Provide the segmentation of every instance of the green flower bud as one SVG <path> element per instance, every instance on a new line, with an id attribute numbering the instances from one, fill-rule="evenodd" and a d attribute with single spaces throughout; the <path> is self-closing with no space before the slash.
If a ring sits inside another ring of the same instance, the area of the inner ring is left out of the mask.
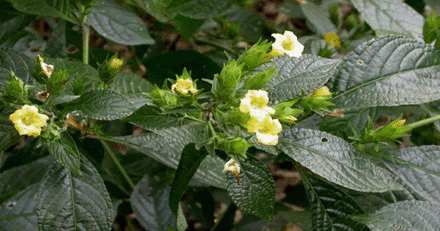
<path id="1" fill-rule="evenodd" d="M 259 41 L 250 48 L 245 51 L 238 59 L 237 62 L 239 65 L 244 64 L 244 71 L 248 71 L 252 70 L 263 63 L 267 60 L 265 57 L 269 48 L 273 45 L 272 44 L 265 41 L 261 42 Z"/>
<path id="2" fill-rule="evenodd" d="M 357 15 L 356 14 L 352 14 L 348 16 L 347 16 L 345 20 L 344 19 L 344 24 L 345 28 L 349 31 L 353 28 L 359 23 L 359 19 Z"/>
<path id="3" fill-rule="evenodd" d="M 28 96 L 28 92 L 26 86 L 22 80 L 16 77 L 14 73 L 11 72 L 10 75 L 10 81 L 8 82 L 6 82 L 5 89 L 5 93 L 8 98 L 16 100 L 15 99 L 23 100 L 27 98 Z"/>
<path id="4" fill-rule="evenodd" d="M 215 84 L 213 84 L 214 95 L 215 94 L 220 98 L 229 98 L 234 96 L 236 92 L 237 89 L 236 89 L 241 77 L 243 65 L 238 65 L 236 61 L 234 60 L 229 60 L 228 65 L 224 66 L 220 74 L 215 77 Z"/>
<path id="5" fill-rule="evenodd" d="M 440 24 L 440 20 L 439 18 L 435 16 L 435 10 L 432 10 L 432 11 L 429 17 L 425 19 L 425 23 L 423 27 L 423 37 L 425 42 L 429 44 L 433 42 L 437 38 L 439 34 Z"/>
<path id="6" fill-rule="evenodd" d="M 51 78 L 48 79 L 47 84 L 47 88 L 50 93 L 54 94 L 59 93 L 65 90 L 65 85 L 68 80 L 69 80 L 69 76 L 67 72 L 67 71 L 58 70 L 51 75 Z"/>
<path id="7" fill-rule="evenodd" d="M 170 91 L 161 89 L 156 85 L 155 84 L 155 88 L 149 95 L 153 102 L 160 107 L 164 107 L 166 109 L 172 108 L 178 105 L 178 97 Z"/>
<path id="8" fill-rule="evenodd" d="M 402 125 L 407 121 L 400 118 L 397 119 L 397 120 L 390 122 L 383 126 L 379 128 L 373 130 L 372 126 L 370 126 L 370 131 L 367 131 L 367 132 L 364 137 L 364 142 L 369 142 L 373 141 L 378 142 L 384 142 L 393 141 L 406 135 L 405 133 L 411 129 Z"/>
<path id="9" fill-rule="evenodd" d="M 330 112 L 330 110 L 326 107 L 334 105 L 333 103 L 329 101 L 331 98 L 332 94 L 328 88 L 328 87 L 325 86 L 315 90 L 312 95 L 309 95 L 305 97 L 301 100 L 300 105 L 311 110 L 316 112 L 323 111 Z"/>
<path id="10" fill-rule="evenodd" d="M 253 144 L 246 141 L 247 140 L 241 137 L 236 137 L 236 138 L 224 140 L 222 146 L 223 151 L 227 152 L 226 153 L 238 155 L 245 157 L 246 157 L 246 152 L 248 148 L 253 146 Z"/>
<path id="11" fill-rule="evenodd" d="M 300 99 L 295 99 L 290 101 L 284 102 L 274 106 L 274 108 L 276 111 L 274 117 L 280 120 L 281 122 L 286 123 L 292 123 L 296 121 L 297 119 L 295 116 L 299 114 L 303 113 L 303 110 L 296 108 L 292 108 L 292 106 Z"/>
<path id="12" fill-rule="evenodd" d="M 259 74 L 252 75 L 246 78 L 245 83 L 243 89 L 260 89 L 269 82 L 270 82 L 271 79 L 273 74 L 276 72 L 276 68 L 275 67 L 271 67 L 267 69 L 264 70 L 264 71 L 257 73 Z"/>

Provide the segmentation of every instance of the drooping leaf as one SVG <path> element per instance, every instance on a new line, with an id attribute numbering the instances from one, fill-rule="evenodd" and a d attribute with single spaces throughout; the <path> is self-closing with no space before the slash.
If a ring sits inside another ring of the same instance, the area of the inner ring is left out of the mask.
<path id="1" fill-rule="evenodd" d="M 373 231 L 398 231 L 421 230 L 427 230 L 434 231 L 440 229 L 440 204 L 438 203 L 426 201 L 405 201 L 401 202 L 398 202 L 382 208 L 374 213 L 367 215 L 360 215 L 352 218 L 365 224 Z"/>
<path id="2" fill-rule="evenodd" d="M 127 73 L 123 72 L 117 74 L 113 80 L 111 87 L 114 90 L 125 96 L 136 108 L 139 108 L 146 104 L 152 104 L 150 99 L 146 95 L 146 93 L 150 92 L 155 88 L 152 84 L 141 77 L 133 73 Z"/>
<path id="3" fill-rule="evenodd" d="M 271 220 L 273 216 L 275 197 L 275 184 L 271 175 L 266 166 L 253 156 L 249 156 L 245 162 L 240 162 L 240 173 L 241 183 L 239 186 L 235 177 L 229 172 L 226 173 L 226 181 L 228 192 L 236 205 L 245 212 L 259 217 L 266 220 Z"/>
<path id="4" fill-rule="evenodd" d="M 81 158 L 81 174 L 84 176 L 80 178 L 75 176 L 65 168 L 57 163 L 53 164 L 45 176 L 40 186 L 37 197 L 38 199 L 37 211 L 38 221 L 38 226 L 40 230 L 111 230 L 112 220 L 112 206 L 111 201 L 105 186 L 99 174 L 92 164 L 84 157 Z"/>
<path id="5" fill-rule="evenodd" d="M 8 0 L 13 6 L 17 10 L 24 13 L 42 16 L 57 17 L 63 18 L 65 20 L 75 23 L 77 22 L 74 15 L 74 11 L 78 10 L 72 1 L 66 0 L 55 0 L 51 1 L 43 0 L 36 0 L 31 3 L 26 0 Z"/>
<path id="6" fill-rule="evenodd" d="M 297 164 L 295 164 L 296 169 L 300 172 L 302 181 L 308 197 L 312 212 L 312 222 L 313 230 L 334 230 L 355 231 L 368 230 L 367 227 L 360 223 L 350 220 L 350 216 L 354 215 L 363 214 L 362 210 L 346 193 L 331 185 L 315 178 L 306 172 L 304 168 Z"/>
<path id="7" fill-rule="evenodd" d="M 180 125 L 180 118 L 169 115 L 163 115 L 158 107 L 150 106 L 146 105 L 137 110 L 129 116 L 123 119 L 124 121 L 129 122 L 144 129 L 148 130 L 153 131 L 165 128 L 176 127 Z"/>
<path id="8" fill-rule="evenodd" d="M 100 120 L 113 120 L 122 118 L 127 116 L 134 112 L 136 108 L 122 95 L 114 91 L 110 90 L 93 90 L 83 94 L 83 95 L 73 102 L 71 106 L 72 110 L 77 110 L 83 115 L 90 118 Z"/>
<path id="9" fill-rule="evenodd" d="M 0 174 L 0 203 L 1 203 L 15 195 L 22 190 L 36 183 L 39 183 L 50 166 L 54 161 L 52 157 L 45 157 L 32 162 L 28 164 L 22 165 L 5 171 Z"/>
<path id="10" fill-rule="evenodd" d="M 156 182 L 153 178 L 147 175 L 137 184 L 131 196 L 130 202 L 137 219 L 145 230 L 158 231 L 166 230 L 167 227 L 175 227 L 176 217 L 169 208 L 169 198 L 171 187 L 169 186 L 163 186 L 160 182 Z"/>
<path id="11" fill-rule="evenodd" d="M 56 160 L 59 164 L 65 167 L 74 174 L 79 174 L 81 154 L 78 149 L 75 142 L 68 132 L 63 132 L 60 139 L 53 141 L 48 142 L 46 146 L 47 146 L 49 152 Z"/>
<path id="12" fill-rule="evenodd" d="M 14 196 L 3 202 L 0 206 L 0 230 L 38 230 L 36 209 L 37 203 L 36 193 L 37 194 L 39 187 L 38 182 L 22 190 Z"/>
<path id="13" fill-rule="evenodd" d="M 177 214 L 178 207 L 183 194 L 186 189 L 189 182 L 208 153 L 205 149 L 196 150 L 195 144 L 188 144 L 183 150 L 180 158 L 178 167 L 176 171 L 171 189 L 169 203 L 170 208 L 173 213 Z"/>
<path id="14" fill-rule="evenodd" d="M 391 190 L 398 190 L 402 187 L 390 179 L 384 170 L 373 163 L 366 157 L 364 156 L 346 141 L 329 133 L 308 129 L 291 129 L 282 131 L 280 135 L 280 142 L 278 146 L 285 154 L 313 172 L 332 182 L 354 190 L 365 192 L 383 192 Z"/>
<path id="15" fill-rule="evenodd" d="M 87 15 L 87 21 L 98 33 L 106 38 L 118 43 L 126 45 L 154 44 L 154 39 L 152 39 L 145 25 L 142 21 L 142 19 L 132 12 L 117 4 L 110 1 L 101 1 L 101 2 L 93 6 L 93 13 Z"/>
<path id="16" fill-rule="evenodd" d="M 305 2 L 302 4 L 300 4 L 301 9 L 303 13 L 306 17 L 313 25 L 316 28 L 317 32 L 323 35 L 330 32 L 337 32 L 337 30 L 335 26 L 332 22 L 329 17 L 330 17 L 329 13 L 321 7 L 311 2 Z"/>
<path id="17" fill-rule="evenodd" d="M 19 78 L 28 84 L 34 84 L 35 80 L 31 76 L 32 71 L 34 67 L 32 60 L 24 54 L 9 48 L 0 48 L 0 83 L 10 80 L 10 72 L 12 72 Z M 0 91 L 1 89 L 4 87 L 0 87 Z"/>
<path id="18" fill-rule="evenodd" d="M 278 70 L 270 82 L 266 86 L 269 92 L 269 99 L 272 101 L 282 101 L 292 99 L 301 96 L 301 91 L 305 91 L 305 94 L 310 94 L 316 89 L 322 87 L 325 83 L 333 74 L 341 60 L 334 59 L 325 59 L 318 56 L 304 54 L 299 58 L 292 58 L 286 55 L 273 58 L 271 61 L 260 66 L 259 69 L 262 70 L 275 66 Z"/>
<path id="19" fill-rule="evenodd" d="M 413 147 L 402 149 L 388 153 L 391 158 L 384 158 L 384 162 L 388 168 L 404 187 L 408 189 L 409 191 L 422 199 L 431 201 L 440 202 L 440 146 L 420 146 L 418 147 Z"/>
<path id="20" fill-rule="evenodd" d="M 332 99 L 338 108 L 346 109 L 372 107 L 377 106 L 393 106 L 426 103 L 440 99 L 440 76 L 437 74 L 440 69 L 440 53 L 432 47 L 424 43 L 411 39 L 400 36 L 388 35 L 370 41 L 361 45 L 347 55 L 340 66 L 332 79 L 333 92 L 340 92 Z"/>
<path id="21" fill-rule="evenodd" d="M 351 2 L 357 10 L 361 13 L 368 24 L 375 30 L 378 35 L 393 34 L 399 34 L 414 38 L 423 41 L 423 35 L 422 30 L 424 22 L 423 16 L 406 4 L 398 0 L 352 0 Z"/>

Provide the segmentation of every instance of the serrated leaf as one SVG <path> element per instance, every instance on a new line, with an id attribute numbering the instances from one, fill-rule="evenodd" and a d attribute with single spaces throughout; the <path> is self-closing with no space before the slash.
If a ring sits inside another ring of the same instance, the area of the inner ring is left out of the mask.
<path id="1" fill-rule="evenodd" d="M 136 14 L 117 4 L 109 1 L 102 1 L 92 7 L 93 13 L 87 15 L 87 22 L 101 35 L 119 44 L 128 45 L 154 44 L 154 39 L 152 39 L 146 27 L 141 18 L 139 18 Z"/>
<path id="2" fill-rule="evenodd" d="M 114 91 L 110 90 L 93 90 L 83 94 L 83 95 L 72 103 L 72 109 L 79 111 L 83 115 L 90 118 L 100 120 L 111 120 L 120 119 L 129 115 L 134 112 L 136 108 L 122 95 Z"/>
<path id="3" fill-rule="evenodd" d="M 14 72 L 16 76 L 28 84 L 34 84 L 35 80 L 31 77 L 31 73 L 34 67 L 32 60 L 24 54 L 9 48 L 0 48 L 0 83 L 10 80 L 10 71 Z M 1 90 L 4 87 L 0 87 Z"/>
<path id="4" fill-rule="evenodd" d="M 61 138 L 57 140 L 51 141 L 47 143 L 47 147 L 49 152 L 56 160 L 59 164 L 65 167 L 74 174 L 79 174 L 81 154 L 78 149 L 75 142 L 68 132 L 61 132 Z"/>
<path id="5" fill-rule="evenodd" d="M 265 220 L 271 220 L 273 216 L 275 199 L 275 184 L 271 175 L 266 166 L 253 156 L 249 156 L 245 162 L 240 162 L 240 172 L 241 184 L 237 185 L 237 181 L 231 173 L 227 172 L 226 175 L 226 181 L 228 192 L 231 197 L 240 210 L 259 217 Z"/>
<path id="6" fill-rule="evenodd" d="M 137 219 L 144 229 L 151 231 L 161 231 L 166 230 L 167 227 L 174 227 L 175 225 L 176 217 L 170 209 L 168 204 L 171 187 L 169 186 L 164 186 L 147 175 L 137 184 L 131 196 L 130 202 Z"/>
<path id="7" fill-rule="evenodd" d="M 173 1 L 173 3 L 168 5 L 167 11 L 179 14 L 189 18 L 200 19 L 204 19 L 211 18 L 227 10 L 237 0 L 213 0 L 209 1 L 199 0 L 186 0 L 184 1 Z M 177 4 L 180 3 L 182 4 Z"/>
<path id="8" fill-rule="evenodd" d="M 440 77 L 438 73 L 440 70 L 440 58 L 439 51 L 424 43 L 411 39 L 400 36 L 389 35 L 375 39 L 363 44 L 347 55 L 343 60 L 332 80 L 333 92 L 341 92 L 333 98 L 333 102 L 340 108 L 348 109 L 378 106 L 394 106 L 426 103 L 440 99 Z"/>
<path id="9" fill-rule="evenodd" d="M 21 12 L 34 15 L 54 17 L 60 17 L 73 23 L 76 23 L 77 21 L 74 16 L 74 10 L 78 10 L 72 1 L 68 0 L 54 0 L 50 1 L 46 0 L 35 0 L 30 3 L 26 0 L 7 0 L 12 4 L 14 8 Z"/>
<path id="10" fill-rule="evenodd" d="M 123 119 L 124 121 L 129 122 L 144 129 L 152 131 L 165 128 L 176 127 L 180 125 L 180 118 L 169 116 L 171 115 L 163 115 L 158 107 L 150 106 L 146 105 L 137 110 L 129 116 Z"/>
<path id="11" fill-rule="evenodd" d="M 365 192 L 383 192 L 391 190 L 399 190 L 401 187 L 390 179 L 384 170 L 374 164 L 346 141 L 338 137 L 325 132 L 308 129 L 291 129 L 280 132 L 280 142 L 278 146 L 285 154 L 313 172 L 332 182 L 354 190 Z"/>
<path id="12" fill-rule="evenodd" d="M 38 200 L 37 211 L 39 230 L 111 230 L 112 220 L 112 208 L 111 201 L 105 186 L 99 174 L 92 164 L 84 157 L 81 158 L 81 173 L 83 177 L 79 178 L 71 174 L 67 169 L 56 163 L 51 166 L 41 183 L 37 196 Z"/>
<path id="13" fill-rule="evenodd" d="M 112 89 L 120 93 L 126 97 L 136 108 L 140 108 L 146 104 L 151 105 L 153 104 L 150 99 L 145 94 L 154 90 L 154 85 L 147 81 L 141 77 L 133 73 L 118 73 L 115 77 L 111 86 L 111 90 Z"/>
<path id="14" fill-rule="evenodd" d="M 180 158 L 178 167 L 175 174 L 171 189 L 169 203 L 170 208 L 173 213 L 177 214 L 178 207 L 183 194 L 186 189 L 189 182 L 200 165 L 203 160 L 204 160 L 208 153 L 205 149 L 196 150 L 195 144 L 188 144 L 183 150 Z"/>
<path id="15" fill-rule="evenodd" d="M 301 9 L 303 13 L 306 17 L 313 25 L 320 34 L 325 35 L 326 33 L 333 32 L 337 33 L 337 30 L 335 26 L 331 21 L 329 17 L 329 13 L 321 7 L 311 2 L 305 2 L 302 4 L 300 4 Z"/>
<path id="16" fill-rule="evenodd" d="M 372 214 L 353 217 L 356 220 L 365 224 L 373 231 L 393 231 L 426 230 L 434 231 L 440 229 L 440 204 L 438 203 L 426 201 L 405 201 L 392 204 L 381 209 Z"/>
<path id="17" fill-rule="evenodd" d="M 361 208 L 347 194 L 335 187 L 329 184 L 312 177 L 312 176 L 305 171 L 305 169 L 297 164 L 295 164 L 296 169 L 300 172 L 302 181 L 310 203 L 312 212 L 312 226 L 315 231 L 320 230 L 325 231 L 330 230 L 365 231 L 369 229 L 362 224 L 349 219 L 353 215 L 362 214 L 363 212 Z"/>
<path id="18" fill-rule="evenodd" d="M 398 178 L 400 183 L 406 188 L 421 199 L 440 202 L 440 146 L 420 146 L 418 147 L 413 147 L 402 149 L 388 153 L 391 158 L 384 158 L 384 162 L 390 171 Z"/>
<path id="19" fill-rule="evenodd" d="M 350 0 L 356 9 L 360 12 L 367 23 L 380 35 L 389 34 L 399 34 L 414 38 L 423 41 L 423 35 L 422 30 L 424 22 L 423 16 L 421 15 L 405 3 L 398 0 Z"/>
<path id="20" fill-rule="evenodd" d="M 266 86 L 269 92 L 269 99 L 272 101 L 283 101 L 302 96 L 301 91 L 305 91 L 305 94 L 310 94 L 316 89 L 322 87 L 325 83 L 333 74 L 340 62 L 340 60 L 332 59 L 325 59 L 318 56 L 304 54 L 299 58 L 293 58 L 286 55 L 273 58 L 270 62 L 262 65 L 257 69 L 262 70 L 270 67 L 275 66 L 278 70 L 270 82 Z"/>
<path id="21" fill-rule="evenodd" d="M 0 206 L 0 230 L 38 230 L 37 222 L 36 207 L 37 203 L 36 196 L 39 188 L 39 184 L 37 183 L 26 188 L 15 195 L 8 200 L 3 202 Z"/>
<path id="22" fill-rule="evenodd" d="M 40 182 L 49 167 L 54 161 L 52 157 L 45 157 L 24 165 L 9 169 L 1 173 L 0 174 L 0 203 L 4 202 L 4 201 L 18 193 L 20 191 L 36 183 Z"/>

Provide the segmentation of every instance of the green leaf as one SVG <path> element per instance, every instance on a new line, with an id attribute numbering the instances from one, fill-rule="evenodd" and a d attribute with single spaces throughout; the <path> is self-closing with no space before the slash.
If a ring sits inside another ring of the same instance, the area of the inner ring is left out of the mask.
<path id="1" fill-rule="evenodd" d="M 174 127 L 160 130 L 158 134 L 151 133 L 118 137 L 107 137 L 105 138 L 115 142 L 119 142 L 141 152 L 158 161 L 172 168 L 177 169 L 179 162 L 180 156 L 185 146 L 190 143 L 194 143 L 194 132 L 188 125 L 181 128 L 176 128 Z M 203 161 L 194 176 L 195 179 L 206 184 L 221 188 L 225 188 L 224 181 L 223 166 L 225 162 L 220 158 L 216 156 L 207 156 Z"/>
<path id="2" fill-rule="evenodd" d="M 424 20 L 423 16 L 406 4 L 398 0 L 351 0 L 352 3 L 357 10 L 363 15 L 363 19 L 380 35 L 391 34 L 399 34 L 420 40 L 423 40 L 423 30 Z"/>
<path id="3" fill-rule="evenodd" d="M 175 13 L 167 11 L 167 7 L 171 4 L 172 4 L 173 0 L 131 0 L 136 3 L 136 5 L 144 10 L 151 15 L 157 20 L 163 23 L 165 23 L 171 20 L 175 15 Z"/>
<path id="4" fill-rule="evenodd" d="M 396 183 L 389 179 L 385 171 L 374 164 L 346 141 L 329 133 L 308 129 L 292 129 L 284 130 L 280 135 L 280 142 L 278 146 L 285 154 L 313 172 L 332 182 L 354 190 L 365 192 L 383 192 L 391 190 L 398 190 L 402 188 Z"/>
<path id="5" fill-rule="evenodd" d="M 111 89 L 120 93 L 126 97 L 136 108 L 139 108 L 146 104 L 150 105 L 152 104 L 151 100 L 144 94 L 150 92 L 154 89 L 154 85 L 147 81 L 141 77 L 133 73 L 127 73 L 123 72 L 117 74 L 113 80 L 111 87 Z"/>
<path id="6" fill-rule="evenodd" d="M 79 98 L 73 102 L 72 109 L 77 110 L 83 115 L 90 118 L 100 120 L 111 120 L 120 119 L 129 115 L 137 109 L 122 95 L 114 91 L 110 90 L 92 90 L 84 94 Z"/>
<path id="7" fill-rule="evenodd" d="M 356 220 L 365 224 L 373 231 L 392 231 L 425 230 L 440 230 L 440 204 L 427 201 L 404 201 L 402 202 L 394 203 L 379 210 L 372 214 L 353 217 Z"/>
<path id="8" fill-rule="evenodd" d="M 317 32 L 323 35 L 330 32 L 337 32 L 335 25 L 331 22 L 329 13 L 321 7 L 311 2 L 306 2 L 302 4 L 300 4 L 301 9 L 303 13 L 306 17 L 313 25 L 316 28 Z"/>
<path id="9" fill-rule="evenodd" d="M 154 39 L 152 39 L 146 27 L 141 18 L 139 18 L 136 14 L 117 4 L 109 1 L 102 1 L 92 7 L 93 13 L 87 15 L 87 22 L 101 35 L 119 44 L 129 45 L 154 44 Z"/>
<path id="10" fill-rule="evenodd" d="M 168 5 L 167 11 L 179 14 L 186 17 L 196 19 L 204 19 L 211 18 L 217 15 L 222 13 L 232 6 L 232 4 L 236 2 L 236 0 L 213 0 L 209 1 L 199 0 L 188 0 L 178 1 L 174 0 L 173 3 Z"/>
<path id="11" fill-rule="evenodd" d="M 178 207 L 183 194 L 186 189 L 189 182 L 208 153 L 205 149 L 196 150 L 195 144 L 188 144 L 183 150 L 181 156 L 178 167 L 176 171 L 171 189 L 169 203 L 170 208 L 173 213 L 177 214 Z"/>
<path id="12" fill-rule="evenodd" d="M 135 187 L 130 199 L 130 202 L 137 219 L 144 229 L 151 231 L 161 231 L 166 230 L 167 227 L 175 227 L 176 217 L 170 209 L 168 204 L 171 187 L 169 186 L 165 186 L 159 182 L 157 182 L 151 177 L 147 175 Z"/>
<path id="13" fill-rule="evenodd" d="M 231 173 L 227 172 L 226 175 L 226 181 L 228 192 L 231 197 L 240 210 L 259 217 L 265 220 L 271 220 L 273 216 L 275 199 L 275 185 L 272 176 L 265 165 L 253 156 L 248 156 L 246 162 L 240 162 L 240 172 L 241 184 L 237 185 L 237 181 Z"/>
<path id="14" fill-rule="evenodd" d="M 28 84 L 34 84 L 35 80 L 30 76 L 34 68 L 34 64 L 32 60 L 24 54 L 15 50 L 7 48 L 0 48 L 0 83 L 10 80 L 10 71 L 14 72 L 16 76 Z M 0 87 L 0 91 L 1 89 L 4 87 Z"/>
<path id="15" fill-rule="evenodd" d="M 438 73 L 440 70 L 440 56 L 438 51 L 434 48 L 424 43 L 411 39 L 400 36 L 388 35 L 370 41 L 358 47 L 344 58 L 335 75 L 332 80 L 333 87 L 332 92 L 341 92 L 333 98 L 333 102 L 340 108 L 344 109 L 361 108 L 377 106 L 394 106 L 426 103 L 440 99 L 440 77 Z"/>
<path id="16" fill-rule="evenodd" d="M 123 119 L 124 121 L 129 122 L 146 130 L 154 131 L 160 129 L 180 126 L 180 118 L 170 116 L 170 115 L 162 115 L 160 109 L 156 107 L 146 105 L 137 110 L 129 116 Z"/>
<path id="17" fill-rule="evenodd" d="M 59 164 L 65 167 L 74 174 L 79 174 L 81 154 L 78 149 L 75 142 L 68 132 L 61 132 L 61 138 L 57 140 L 51 141 L 47 143 L 47 147 L 49 152 L 56 160 Z"/>
<path id="18" fill-rule="evenodd" d="M 32 185 L 21 191 L 11 198 L 0 205 L 0 230 L 38 230 L 36 208 L 37 204 L 37 200 L 36 195 L 39 188 L 39 183 Z"/>
<path id="19" fill-rule="evenodd" d="M 78 178 L 65 168 L 56 163 L 52 165 L 46 174 L 40 186 L 37 197 L 38 198 L 37 213 L 39 230 L 111 230 L 112 220 L 112 204 L 104 183 L 99 174 L 92 164 L 84 157 L 81 158 L 81 170 L 82 178 Z"/>
<path id="20" fill-rule="evenodd" d="M 178 231 L 185 231 L 188 227 L 188 225 L 185 217 L 183 212 L 181 204 L 179 203 L 177 218 L 177 219 L 176 223 Z"/>
<path id="21" fill-rule="evenodd" d="M 1 115 L 4 113 L 0 113 L 0 148 L 0 153 L 4 151 L 10 146 L 14 144 L 20 137 L 18 133 L 14 127 L 13 123 L 8 119 L 10 114 L 5 115 Z M 11 114 L 13 113 L 12 111 Z"/>
<path id="22" fill-rule="evenodd" d="M 7 0 L 12 4 L 14 8 L 21 12 L 29 14 L 41 16 L 58 17 L 62 18 L 73 23 L 77 23 L 78 21 L 74 15 L 74 11 L 79 11 L 71 0 L 51 0 L 53 1 L 45 0 L 35 0 L 31 3 L 26 0 Z"/>
<path id="23" fill-rule="evenodd" d="M 270 67 L 275 66 L 279 70 L 273 75 L 278 77 L 273 77 L 271 81 L 266 86 L 269 91 L 269 99 L 272 101 L 283 101 L 302 96 L 302 90 L 306 94 L 310 94 L 316 89 L 322 87 L 325 83 L 333 74 L 340 62 L 340 60 L 332 59 L 326 59 L 312 55 L 304 54 L 299 58 L 292 58 L 286 55 L 273 58 L 271 61 L 260 66 L 259 70 L 263 70 Z"/>
<path id="24" fill-rule="evenodd" d="M 295 164 L 296 169 L 300 172 L 302 181 L 308 197 L 312 212 L 312 222 L 313 230 L 340 230 L 355 231 L 368 230 L 368 228 L 362 224 L 349 219 L 351 215 L 363 214 L 362 210 L 347 194 L 335 187 L 329 184 L 312 177 L 311 175 L 306 172 L 304 168 L 297 164 Z"/>
<path id="25" fill-rule="evenodd" d="M 1 203 L 15 195 L 22 190 L 36 183 L 40 182 L 50 165 L 54 162 L 52 157 L 44 157 L 46 158 L 41 158 L 30 163 L 6 170 L 0 174 L 0 203 Z"/>
<path id="26" fill-rule="evenodd" d="M 59 19 L 47 18 L 46 20 L 49 24 L 52 29 L 52 33 L 47 41 L 44 51 L 44 57 L 48 56 L 51 57 L 66 57 L 67 55 L 66 38 L 66 21 L 64 20 Z"/>
<path id="27" fill-rule="evenodd" d="M 388 168 L 399 180 L 398 182 L 411 192 L 422 199 L 431 201 L 440 202 L 440 146 L 420 146 L 416 147 L 406 148 L 391 152 L 388 155 L 392 158 L 384 157 L 384 162 Z"/>
<path id="28" fill-rule="evenodd" d="M 32 18 L 23 14 L 17 14 L 16 16 L 1 23 L 0 24 L 0 31 L 2 31 L 0 35 L 0 46 L 1 46 L 15 38 L 15 36 L 19 35 L 26 26 L 30 24 L 31 19 Z"/>
<path id="29" fill-rule="evenodd" d="M 205 21 L 205 19 L 195 19 L 193 18 L 180 15 L 177 15 L 174 19 L 174 26 L 178 29 L 179 33 L 180 34 L 185 37 L 190 37 L 196 32 L 197 32 Z"/>
<path id="30" fill-rule="evenodd" d="M 257 13 L 254 10 L 236 6 L 230 7 L 230 9 L 223 13 L 228 21 L 234 22 L 239 24 L 240 28 L 241 36 L 246 40 L 250 42 L 255 43 L 259 41 L 263 37 L 264 31 L 263 27 L 261 26 L 264 22 L 263 18 Z"/>

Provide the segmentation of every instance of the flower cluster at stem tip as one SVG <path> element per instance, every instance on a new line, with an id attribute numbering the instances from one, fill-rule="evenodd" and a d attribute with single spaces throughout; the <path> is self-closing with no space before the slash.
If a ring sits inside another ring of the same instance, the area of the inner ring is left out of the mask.
<path id="1" fill-rule="evenodd" d="M 14 124 L 15 129 L 18 131 L 19 135 L 27 135 L 36 137 L 40 135 L 42 127 L 47 126 L 47 121 L 49 117 L 43 114 L 38 113 L 38 109 L 34 106 L 25 105 L 21 107 L 23 108 L 17 110 L 8 117 Z"/>
<path id="2" fill-rule="evenodd" d="M 192 80 L 179 78 L 177 80 L 175 84 L 173 84 L 171 88 L 172 92 L 178 91 L 179 93 L 183 95 L 187 95 L 188 92 L 192 92 L 190 93 L 195 94 L 199 91 L 195 88 L 194 89 L 194 84 Z"/>
<path id="3" fill-rule="evenodd" d="M 248 113 L 251 118 L 247 122 L 247 129 L 249 133 L 256 134 L 257 141 L 263 144 L 268 145 L 276 145 L 278 142 L 278 133 L 282 132 L 282 127 L 278 119 L 272 119 L 271 114 L 275 114 L 275 109 L 268 106 L 269 99 L 267 91 L 261 90 L 249 90 L 243 99 L 241 99 L 240 107 L 239 108 L 242 113 Z"/>

